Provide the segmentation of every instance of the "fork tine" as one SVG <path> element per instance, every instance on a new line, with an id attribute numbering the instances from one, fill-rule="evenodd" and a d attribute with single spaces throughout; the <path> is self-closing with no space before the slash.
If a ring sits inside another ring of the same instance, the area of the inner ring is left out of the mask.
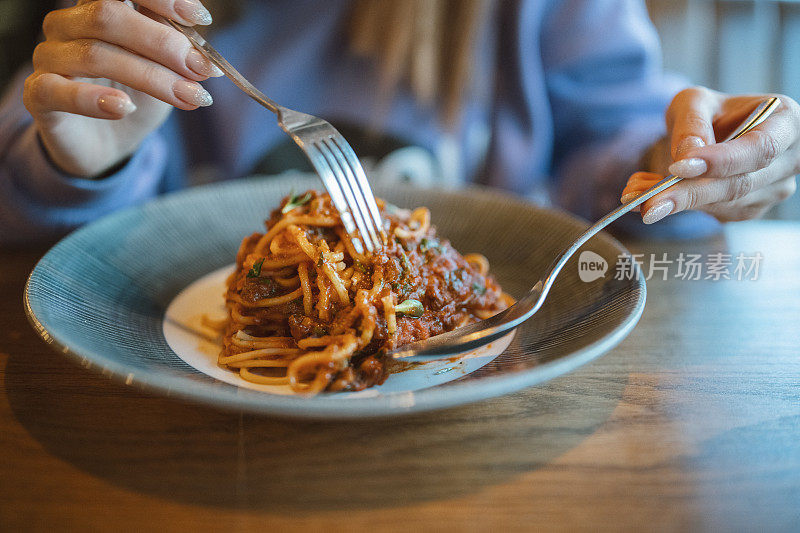
<path id="1" fill-rule="evenodd" d="M 347 235 L 357 236 L 357 230 L 353 215 L 345 198 L 342 190 L 336 177 L 323 152 L 314 144 L 307 144 L 302 146 L 313 166 L 322 180 L 328 192 L 335 207 L 338 211 Z M 352 242 L 356 252 L 360 254 L 364 252 L 363 246 L 360 238 L 351 238 Z"/>
<path id="2" fill-rule="evenodd" d="M 325 159 L 329 168 L 333 175 L 338 187 L 342 192 L 349 211 L 351 212 L 357 228 L 359 232 L 358 236 L 366 249 L 371 252 L 375 249 L 374 241 L 370 238 L 369 231 L 369 225 L 363 216 L 363 214 L 356 201 L 346 175 L 329 145 L 323 141 L 315 143 L 315 146 Z M 351 233 L 351 237 L 355 235 L 355 233 Z"/>
<path id="3" fill-rule="evenodd" d="M 168 23 L 187 37 L 194 47 L 223 71 L 246 94 L 277 115 L 279 125 L 307 155 L 326 187 L 357 252 L 362 254 L 364 245 L 371 252 L 383 244 L 376 234 L 384 235 L 377 207 L 362 168 L 350 146 L 331 124 L 317 117 L 280 106 L 267 97 L 240 73 L 193 28 L 182 25 L 168 18 Z"/>
<path id="4" fill-rule="evenodd" d="M 353 168 L 347 160 L 345 155 L 334 137 L 323 141 L 328 147 L 333 155 L 335 156 L 338 164 L 344 174 L 346 182 L 345 187 L 349 187 L 352 191 L 356 206 L 366 226 L 367 233 L 362 232 L 362 236 L 367 236 L 372 242 L 373 247 L 377 249 L 382 245 L 381 240 L 378 235 L 380 228 L 375 228 L 368 205 L 369 198 L 365 195 L 358 182 Z M 372 190 L 367 190 L 370 194 Z"/>
<path id="5" fill-rule="evenodd" d="M 341 135 L 337 131 L 337 135 L 332 138 L 333 142 L 337 144 L 354 174 L 358 185 L 361 191 L 361 196 L 365 199 L 369 215 L 376 232 L 382 236 L 384 230 L 378 208 L 372 191 L 362 166 L 360 162 L 352 148 Z M 383 244 L 380 239 L 378 239 L 379 246 Z"/>

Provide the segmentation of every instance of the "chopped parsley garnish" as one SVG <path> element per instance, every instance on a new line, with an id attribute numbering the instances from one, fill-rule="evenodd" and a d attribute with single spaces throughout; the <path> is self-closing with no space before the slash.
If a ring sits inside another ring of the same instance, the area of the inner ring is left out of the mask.
<path id="1" fill-rule="evenodd" d="M 435 251 L 441 253 L 443 248 L 437 239 L 433 239 L 423 238 L 420 242 L 420 249 L 423 253 L 427 253 L 429 251 Z"/>
<path id="2" fill-rule="evenodd" d="M 408 248 L 405 243 L 399 236 L 395 236 L 395 241 L 404 251 L 408 251 Z"/>
<path id="3" fill-rule="evenodd" d="M 298 195 L 292 194 L 289 199 L 285 206 L 282 208 L 281 213 L 286 214 L 292 210 L 303 205 L 307 203 L 311 200 L 312 196 L 312 192 L 307 192 L 304 196 L 300 197 Z"/>
<path id="4" fill-rule="evenodd" d="M 401 263 L 403 270 L 402 278 L 410 273 L 412 266 L 405 251 L 401 250 Z"/>
<path id="5" fill-rule="evenodd" d="M 479 295 L 483 295 L 485 294 L 487 289 L 484 285 L 481 285 L 476 282 L 473 282 L 472 286 L 471 286 L 473 291 L 477 294 Z"/>
<path id="6" fill-rule="evenodd" d="M 261 276 L 261 271 L 265 258 L 261 258 L 261 259 L 255 262 L 247 274 L 247 278 L 257 278 Z"/>
<path id="7" fill-rule="evenodd" d="M 423 304 L 419 301 L 415 299 L 408 299 L 395 306 L 395 313 L 417 318 L 421 317 L 424 313 L 424 309 Z"/>

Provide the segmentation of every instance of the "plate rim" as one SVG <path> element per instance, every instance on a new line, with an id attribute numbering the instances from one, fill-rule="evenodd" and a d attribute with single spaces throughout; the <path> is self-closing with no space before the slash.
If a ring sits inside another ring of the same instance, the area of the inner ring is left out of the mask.
<path id="1" fill-rule="evenodd" d="M 265 177 L 255 176 L 234 181 L 210 184 L 162 195 L 147 202 L 108 214 L 75 230 L 58 241 L 39 259 L 27 278 L 23 293 L 23 303 L 27 319 L 35 331 L 50 348 L 68 357 L 83 367 L 119 383 L 171 398 L 178 398 L 226 410 L 241 411 L 284 418 L 327 420 L 345 420 L 388 417 L 440 410 L 473 403 L 511 393 L 537 385 L 568 373 L 606 353 L 618 345 L 637 325 L 644 311 L 647 290 L 640 266 L 634 262 L 637 299 L 632 313 L 605 336 L 560 358 L 516 373 L 484 377 L 477 381 L 450 384 L 445 387 L 431 387 L 412 392 L 359 399 L 325 401 L 325 395 L 298 400 L 295 396 L 271 395 L 239 388 L 221 389 L 210 395 L 205 387 L 187 387 L 186 378 L 169 374 L 146 373 L 144 377 L 136 376 L 124 364 L 93 350 L 76 351 L 46 327 L 36 315 L 30 296 L 31 283 L 43 263 L 53 251 L 102 225 L 149 206 L 170 202 L 177 198 L 216 189 L 254 186 Z M 478 185 L 458 188 L 430 187 L 425 190 L 447 194 L 466 195 L 472 192 L 493 196 L 544 212 L 556 218 L 587 226 L 588 222 L 577 216 L 558 209 L 537 205 L 503 191 Z M 623 244 L 606 232 L 600 232 L 599 236 L 623 253 L 631 253 Z M 287 178 L 282 174 L 274 178 Z"/>

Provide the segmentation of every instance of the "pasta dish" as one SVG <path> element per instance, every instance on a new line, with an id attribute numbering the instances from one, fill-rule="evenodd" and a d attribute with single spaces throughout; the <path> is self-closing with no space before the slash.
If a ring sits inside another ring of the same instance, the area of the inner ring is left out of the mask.
<path id="1" fill-rule="evenodd" d="M 328 195 L 311 191 L 285 198 L 266 222 L 266 233 L 255 233 L 243 239 L 236 258 L 236 269 L 228 279 L 226 297 L 227 319 L 218 326 L 224 329 L 219 364 L 240 374 L 243 379 L 262 384 L 288 384 L 294 391 L 312 395 L 324 391 L 357 391 L 383 382 L 391 370 L 384 352 L 390 349 L 451 330 L 496 314 L 513 302 L 488 273 L 489 263 L 479 254 L 461 255 L 431 227 L 429 209 L 421 207 L 409 212 L 378 200 L 385 231 L 384 248 L 370 255 L 356 252 Z"/>

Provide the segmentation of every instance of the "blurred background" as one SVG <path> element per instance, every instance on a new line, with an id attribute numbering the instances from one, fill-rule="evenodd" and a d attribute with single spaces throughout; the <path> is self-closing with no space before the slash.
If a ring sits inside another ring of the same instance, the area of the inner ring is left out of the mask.
<path id="1" fill-rule="evenodd" d="M 647 0 L 647 6 L 662 40 L 665 68 L 685 75 L 695 83 L 730 93 L 779 92 L 800 101 L 800 0 Z M 56 0 L 0 0 L 0 42 L 3 52 L 0 56 L 0 84 L 4 85 L 16 69 L 30 57 L 43 16 L 57 4 Z M 788 201 L 775 208 L 769 217 L 800 219 L 800 194 L 796 194 Z"/>

